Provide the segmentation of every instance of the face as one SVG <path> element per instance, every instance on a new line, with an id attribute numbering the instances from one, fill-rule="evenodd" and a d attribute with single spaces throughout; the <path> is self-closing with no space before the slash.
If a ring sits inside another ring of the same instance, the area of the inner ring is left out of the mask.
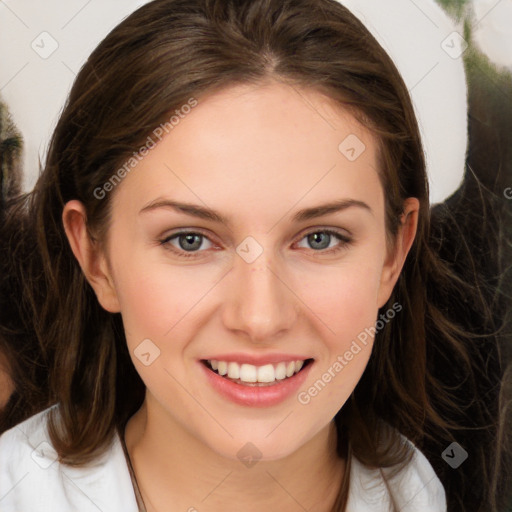
<path id="1" fill-rule="evenodd" d="M 378 310 L 389 297 L 414 234 L 415 199 L 405 205 L 412 213 L 395 252 L 387 251 L 384 192 L 377 172 L 376 141 L 353 117 L 318 92 L 274 83 L 263 86 L 235 86 L 201 99 L 161 142 L 147 152 L 112 193 L 112 218 L 107 243 L 94 268 L 84 260 L 76 242 L 74 250 L 104 309 L 121 312 L 132 361 L 147 387 L 148 414 L 180 429 L 221 455 L 232 459 L 250 441 L 266 460 L 278 459 L 292 453 L 328 427 L 359 381 L 371 353 Z"/>

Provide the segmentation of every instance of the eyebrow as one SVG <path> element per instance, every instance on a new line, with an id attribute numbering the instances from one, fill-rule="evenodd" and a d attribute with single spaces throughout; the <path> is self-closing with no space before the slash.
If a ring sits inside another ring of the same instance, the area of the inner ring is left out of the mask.
<path id="1" fill-rule="evenodd" d="M 144 206 L 138 214 L 162 208 L 172 209 L 178 212 L 202 219 L 220 223 L 229 226 L 231 223 L 231 219 L 212 209 L 195 204 L 175 201 L 167 199 L 157 199 Z M 364 209 L 373 214 L 371 207 L 363 201 L 352 199 L 341 199 L 316 206 L 303 209 L 296 212 L 292 219 L 295 222 L 302 222 L 326 215 L 345 210 L 352 207 L 356 207 Z"/>

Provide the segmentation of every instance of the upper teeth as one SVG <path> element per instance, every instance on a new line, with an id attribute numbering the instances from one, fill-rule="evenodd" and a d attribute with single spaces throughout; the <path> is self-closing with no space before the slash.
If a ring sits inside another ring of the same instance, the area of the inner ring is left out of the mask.
<path id="1" fill-rule="evenodd" d="M 222 376 L 226 375 L 230 378 L 252 383 L 257 382 L 266 383 L 284 379 L 293 375 L 298 372 L 303 367 L 304 361 L 300 360 L 288 362 L 280 362 L 275 365 L 269 364 L 262 366 L 256 366 L 249 364 L 239 364 L 235 362 L 231 362 L 212 360 L 207 360 L 208 364 Z"/>

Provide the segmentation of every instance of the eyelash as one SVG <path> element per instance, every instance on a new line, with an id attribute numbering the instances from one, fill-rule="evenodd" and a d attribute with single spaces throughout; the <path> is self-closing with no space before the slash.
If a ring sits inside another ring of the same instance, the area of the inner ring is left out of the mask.
<path id="1" fill-rule="evenodd" d="M 196 251 L 188 252 L 174 248 L 169 242 L 174 239 L 186 235 L 199 235 L 207 239 L 212 243 L 213 243 L 206 234 L 200 231 L 181 231 L 159 240 L 160 245 L 164 246 L 166 250 L 170 251 L 182 258 L 193 258 L 198 257 L 198 254 L 204 251 Z M 346 248 L 353 241 L 350 237 L 335 230 L 329 229 L 317 229 L 305 233 L 298 241 L 302 240 L 310 235 L 320 233 L 331 235 L 339 240 L 340 244 L 333 248 L 320 250 L 313 250 L 311 251 L 323 254 L 334 254 Z"/>

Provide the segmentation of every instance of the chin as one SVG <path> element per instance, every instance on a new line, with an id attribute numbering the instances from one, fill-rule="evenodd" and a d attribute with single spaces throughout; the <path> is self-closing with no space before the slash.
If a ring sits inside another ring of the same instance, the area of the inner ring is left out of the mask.
<path id="1" fill-rule="evenodd" d="M 240 435 L 221 443 L 208 443 L 211 449 L 216 453 L 224 458 L 242 462 L 248 467 L 250 467 L 259 461 L 275 461 L 286 458 L 299 449 L 301 445 L 298 441 L 292 442 L 291 436 L 288 430 L 285 436 L 277 436 L 270 440 L 272 433 L 269 437 L 268 432 L 259 436 L 253 434 L 246 436 Z"/>

